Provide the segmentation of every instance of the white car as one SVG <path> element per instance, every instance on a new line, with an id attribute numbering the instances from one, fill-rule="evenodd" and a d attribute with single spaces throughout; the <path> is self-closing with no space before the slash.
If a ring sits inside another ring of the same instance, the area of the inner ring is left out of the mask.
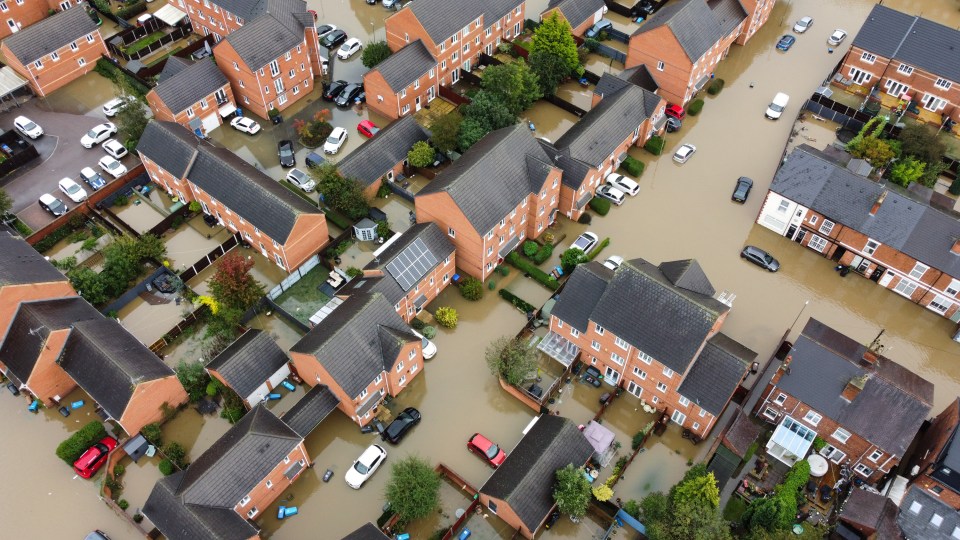
<path id="1" fill-rule="evenodd" d="M 90 148 L 106 140 L 112 135 L 117 133 L 117 128 L 112 122 L 106 122 L 95 126 L 81 138 L 81 145 L 86 148 Z"/>
<path id="2" fill-rule="evenodd" d="M 315 189 L 316 185 L 315 183 L 308 174 L 294 167 L 286 176 L 286 180 L 304 191 L 304 192 L 309 193 Z"/>
<path id="3" fill-rule="evenodd" d="M 435 344 L 417 331 L 411 328 L 411 332 L 415 335 L 421 338 L 421 343 L 422 355 L 425 360 L 429 360 L 433 358 L 437 352 L 437 348 Z"/>
<path id="4" fill-rule="evenodd" d="M 605 184 L 598 187 L 596 191 L 596 196 L 608 200 L 618 206 L 622 205 L 625 199 L 625 194 L 618 189 L 610 185 Z"/>
<path id="5" fill-rule="evenodd" d="M 673 157 L 674 161 L 681 164 L 686 163 L 689 159 L 696 151 L 696 147 L 691 144 L 683 144 L 676 152 Z"/>
<path id="6" fill-rule="evenodd" d="M 629 195 L 634 196 L 639 192 L 640 187 L 638 183 L 631 179 L 616 173 L 611 173 L 606 176 L 605 183 Z"/>
<path id="7" fill-rule="evenodd" d="M 795 33 L 801 34 L 808 30 L 812 26 L 813 22 L 813 18 L 808 16 L 804 16 L 794 25 L 793 29 Z"/>
<path id="8" fill-rule="evenodd" d="M 765 112 L 765 117 L 769 119 L 775 120 L 781 117 L 789 102 L 789 97 L 786 93 L 779 92 L 774 97 Z"/>
<path id="9" fill-rule="evenodd" d="M 78 184 L 73 180 L 69 178 L 63 178 L 58 182 L 59 189 L 73 201 L 73 202 L 78 203 L 82 202 L 87 199 L 87 192 Z"/>
<path id="10" fill-rule="evenodd" d="M 18 131 L 31 139 L 36 139 L 44 134 L 43 129 L 38 125 L 25 116 L 18 116 L 14 121 L 14 125 L 17 131 Z"/>
<path id="11" fill-rule="evenodd" d="M 345 478 L 346 483 L 353 489 L 360 489 L 365 481 L 371 477 L 385 460 L 387 455 L 386 451 L 380 445 L 374 444 L 366 449 L 353 463 L 346 473 Z"/>
<path id="12" fill-rule="evenodd" d="M 346 140 L 348 135 L 345 129 L 341 127 L 335 127 L 323 146 L 324 153 L 331 154 L 337 154 Z"/>
<path id="13" fill-rule="evenodd" d="M 108 117 L 112 117 L 116 115 L 119 111 L 121 107 L 125 104 L 125 100 L 119 97 L 110 100 L 102 106 L 102 110 L 104 114 Z"/>
<path id="14" fill-rule="evenodd" d="M 109 139 L 102 144 L 102 147 L 106 153 L 116 159 L 121 159 L 128 154 L 128 152 L 124 145 L 115 139 Z"/>
<path id="15" fill-rule="evenodd" d="M 840 29 L 836 29 L 830 37 L 828 38 L 827 43 L 832 46 L 836 46 L 840 44 L 844 41 L 847 36 L 847 31 Z"/>
<path id="16" fill-rule="evenodd" d="M 337 58 L 344 60 L 348 59 L 359 51 L 362 47 L 362 42 L 356 38 L 350 38 L 340 46 L 337 52 Z"/>
<path id="17" fill-rule="evenodd" d="M 601 264 L 605 267 L 611 270 L 615 270 L 621 266 L 624 260 L 621 256 L 615 255 L 611 255 Z"/>
<path id="18" fill-rule="evenodd" d="M 231 126 L 239 131 L 254 135 L 260 131 L 261 127 L 257 122 L 247 117 L 236 117 L 229 122 Z"/>
<path id="19" fill-rule="evenodd" d="M 118 179 L 128 172 L 127 168 L 117 160 L 110 156 L 105 156 L 100 159 L 98 163 L 101 169 L 112 176 L 113 178 Z"/>
<path id="20" fill-rule="evenodd" d="M 571 248 L 576 248 L 586 253 L 596 245 L 599 239 L 597 235 L 588 231 L 581 234 L 574 242 L 571 246 Z"/>

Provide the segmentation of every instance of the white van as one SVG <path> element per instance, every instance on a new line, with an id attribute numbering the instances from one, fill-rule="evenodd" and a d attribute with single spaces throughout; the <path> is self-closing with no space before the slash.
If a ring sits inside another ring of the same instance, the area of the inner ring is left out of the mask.
<path id="1" fill-rule="evenodd" d="M 781 92 L 776 94 L 771 103 L 766 110 L 765 115 L 766 118 L 775 120 L 780 118 L 789 101 L 789 96 L 786 94 Z"/>

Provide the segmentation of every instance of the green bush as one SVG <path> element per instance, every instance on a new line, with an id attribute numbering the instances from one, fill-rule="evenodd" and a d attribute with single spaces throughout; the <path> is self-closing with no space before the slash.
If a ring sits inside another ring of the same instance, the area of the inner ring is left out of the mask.
<path id="1" fill-rule="evenodd" d="M 536 307 L 522 299 L 505 289 L 501 289 L 498 294 L 503 298 L 519 309 L 521 312 L 528 313 L 535 311 Z"/>
<path id="2" fill-rule="evenodd" d="M 332 222 L 339 228 L 344 230 L 348 229 L 354 225 L 352 221 L 335 210 L 331 208 L 325 208 L 324 213 L 327 220 Z"/>
<path id="3" fill-rule="evenodd" d="M 432 339 L 436 336 L 437 332 L 436 327 L 428 325 L 423 327 L 422 334 L 428 339 Z"/>
<path id="4" fill-rule="evenodd" d="M 216 396 L 219 392 L 219 387 L 216 379 L 212 379 L 206 386 L 205 392 L 208 397 L 212 397 Z"/>
<path id="5" fill-rule="evenodd" d="M 126 511 L 129 507 L 129 502 L 124 499 L 120 499 L 117 503 L 120 509 Z"/>
<path id="6" fill-rule="evenodd" d="M 956 196 L 960 196 L 960 175 L 958 178 L 953 181 L 948 189 L 949 193 L 950 193 Z"/>
<path id="7" fill-rule="evenodd" d="M 479 301 L 483 296 L 483 283 L 478 279 L 469 276 L 460 281 L 459 288 L 461 295 L 466 299 L 472 301 Z"/>
<path id="8" fill-rule="evenodd" d="M 349 278 L 355 278 L 359 277 L 363 275 L 363 271 L 356 267 L 348 267 L 345 272 Z"/>
<path id="9" fill-rule="evenodd" d="M 163 459 L 158 465 L 159 471 L 165 476 L 169 476 L 175 472 L 175 468 L 171 461 L 167 459 Z"/>
<path id="10" fill-rule="evenodd" d="M 626 173 L 635 178 L 639 178 L 642 174 L 645 167 L 644 163 L 628 155 L 620 166 Z"/>
<path id="11" fill-rule="evenodd" d="M 162 442 L 162 431 L 159 423 L 156 422 L 148 424 L 143 427 L 140 432 L 149 443 L 155 446 L 161 446 Z"/>
<path id="12" fill-rule="evenodd" d="M 509 273 L 510 271 L 508 267 L 503 265 L 501 265 L 496 268 L 496 270 L 501 276 L 505 277 L 510 274 Z M 552 250 L 552 245 L 551 247 L 551 252 Z"/>
<path id="13" fill-rule="evenodd" d="M 541 264 L 547 260 L 552 256 L 554 246 L 551 243 L 547 242 L 539 248 L 536 254 L 532 258 L 533 262 L 537 264 Z"/>
<path id="14" fill-rule="evenodd" d="M 106 431 L 102 423 L 98 421 L 91 421 L 61 443 L 56 450 L 56 455 L 66 463 L 71 466 L 90 446 L 99 441 L 107 435 Z"/>
<path id="15" fill-rule="evenodd" d="M 143 0 L 129 5 L 116 11 L 115 14 L 119 19 L 128 19 L 147 11 L 147 5 Z"/>
<path id="16" fill-rule="evenodd" d="M 493 290 L 495 290 L 496 286 L 496 282 L 492 280 L 491 279 L 488 283 L 488 289 L 492 291 Z"/>
<path id="17" fill-rule="evenodd" d="M 125 468 L 122 464 L 118 464 L 116 465 L 115 465 L 113 470 L 113 474 L 115 478 L 122 476 L 125 472 Z"/>
<path id="18" fill-rule="evenodd" d="M 561 254 L 561 266 L 565 274 L 571 274 L 575 269 L 575 267 L 588 261 L 587 255 L 579 248 L 573 247 L 569 248 Z"/>
<path id="19" fill-rule="evenodd" d="M 532 258 L 537 252 L 540 246 L 535 242 L 531 240 L 526 240 L 523 244 L 522 248 L 523 254 L 529 258 Z"/>
<path id="20" fill-rule="evenodd" d="M 610 238 L 606 237 L 595 247 L 586 255 L 589 260 L 594 260 L 599 254 L 602 250 L 610 244 Z"/>
<path id="21" fill-rule="evenodd" d="M 632 437 L 631 449 L 635 450 L 639 449 L 643 442 L 646 435 L 645 431 L 639 431 Z"/>
<path id="22" fill-rule="evenodd" d="M 548 288 L 552 290 L 556 290 L 560 287 L 558 281 L 551 275 L 538 268 L 530 262 L 523 259 L 515 252 L 511 252 L 506 259 L 508 263 L 529 275 L 532 278 Z"/>
<path id="23" fill-rule="evenodd" d="M 437 323 L 447 328 L 456 328 L 458 321 L 458 315 L 455 309 L 445 306 L 437 308 L 435 316 Z"/>
<path id="24" fill-rule="evenodd" d="M 717 78 L 712 81 L 707 88 L 707 93 L 710 95 L 718 95 L 724 87 L 725 81 L 722 79 Z"/>
<path id="25" fill-rule="evenodd" d="M 21 236 L 25 238 L 29 236 L 33 233 L 33 230 L 27 225 L 19 219 L 14 221 L 13 225 L 16 230 Z"/>
<path id="26" fill-rule="evenodd" d="M 687 109 L 687 113 L 691 116 L 697 116 L 701 111 L 704 105 L 703 99 L 698 98 L 693 101 L 688 105 Z"/>
<path id="27" fill-rule="evenodd" d="M 43 253 L 47 251 L 60 241 L 72 235 L 76 229 L 70 222 L 52 231 L 46 236 L 35 244 L 34 247 L 38 252 Z"/>
<path id="28" fill-rule="evenodd" d="M 611 207 L 611 201 L 604 198 L 594 197 L 589 201 L 589 207 L 593 210 L 599 215 L 603 216 L 607 215 Z"/>
<path id="29" fill-rule="evenodd" d="M 97 73 L 112 81 L 117 82 L 122 78 L 126 80 L 128 86 L 142 99 L 150 90 L 142 83 L 119 68 L 110 61 L 105 58 L 101 57 L 97 62 L 94 69 Z M 141 12 L 146 10 L 146 4 L 142 2 L 137 2 L 144 7 Z"/>
<path id="30" fill-rule="evenodd" d="M 411 325 L 413 329 L 420 331 L 426 326 L 425 322 L 417 318 L 415 318 L 411 320 Z"/>
<path id="31" fill-rule="evenodd" d="M 644 149 L 652 154 L 657 156 L 661 155 L 665 145 L 665 141 L 661 136 L 654 135 L 644 144 Z"/>
<path id="32" fill-rule="evenodd" d="M 186 450 L 178 442 L 172 441 L 164 446 L 163 451 L 167 459 L 168 459 L 179 468 L 183 469 L 186 465 Z"/>

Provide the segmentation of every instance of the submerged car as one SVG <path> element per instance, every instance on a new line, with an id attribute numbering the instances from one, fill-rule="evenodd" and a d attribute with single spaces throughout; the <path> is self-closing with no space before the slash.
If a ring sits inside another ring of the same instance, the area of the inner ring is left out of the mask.
<path id="1" fill-rule="evenodd" d="M 420 412 L 415 408 L 411 407 L 407 407 L 393 420 L 382 434 L 382 438 L 392 444 L 398 444 L 412 428 L 420 422 L 422 417 Z"/>
<path id="2" fill-rule="evenodd" d="M 257 122 L 247 117 L 234 117 L 230 123 L 231 127 L 247 134 L 254 135 L 260 131 L 261 127 Z"/>
<path id="3" fill-rule="evenodd" d="M 748 245 L 741 251 L 740 256 L 744 259 L 765 269 L 771 272 L 777 272 L 780 266 L 779 262 L 767 252 L 757 247 Z"/>
<path id="4" fill-rule="evenodd" d="M 840 29 L 836 29 L 827 40 L 827 43 L 832 46 L 836 46 L 840 44 L 844 41 L 847 36 L 847 31 Z"/>
<path id="5" fill-rule="evenodd" d="M 678 163 L 683 164 L 687 162 L 690 158 L 696 151 L 696 147 L 691 144 L 684 144 L 678 148 L 673 157 L 673 160 Z"/>
<path id="6" fill-rule="evenodd" d="M 346 473 L 345 478 L 346 483 L 353 489 L 360 489 L 365 482 L 371 477 L 385 460 L 387 455 L 386 451 L 380 445 L 374 444 L 368 447 L 353 463 Z"/>
<path id="7" fill-rule="evenodd" d="M 596 38 L 602 32 L 606 32 L 614 27 L 611 21 L 607 19 L 602 19 L 597 22 L 589 29 L 586 31 L 585 36 L 587 38 Z"/>
<path id="8" fill-rule="evenodd" d="M 354 103 L 363 91 L 363 85 L 359 83 L 351 83 L 341 90 L 334 100 L 336 105 L 340 107 L 347 107 L 353 105 Z"/>
<path id="9" fill-rule="evenodd" d="M 104 464 L 107 460 L 109 453 L 117 447 L 117 440 L 110 436 L 106 436 L 85 451 L 73 464 L 74 470 L 78 476 L 88 479 L 92 477 Z"/>
<path id="10" fill-rule="evenodd" d="M 480 456 L 491 467 L 496 468 L 503 464 L 507 456 L 505 452 L 497 445 L 479 433 L 475 433 L 467 442 L 467 449 Z"/>
<path id="11" fill-rule="evenodd" d="M 674 104 L 669 104 L 665 109 L 665 115 L 669 117 L 675 118 L 679 120 L 683 120 L 685 116 L 685 111 L 682 106 Z"/>
<path id="12" fill-rule="evenodd" d="M 437 349 L 436 345 L 430 340 L 415 330 L 411 329 L 412 333 L 421 338 L 421 350 L 424 360 L 430 360 L 436 355 Z"/>
<path id="13" fill-rule="evenodd" d="M 813 18 L 808 16 L 804 16 L 794 25 L 793 30 L 798 34 L 806 32 L 812 25 L 814 20 Z"/>
<path id="14" fill-rule="evenodd" d="M 731 198 L 734 202 L 745 203 L 753 186 L 753 181 L 747 177 L 740 177 L 737 181 L 734 191 Z"/>
<path id="15" fill-rule="evenodd" d="M 781 37 L 776 46 L 776 49 L 782 51 L 786 52 L 791 48 L 796 41 L 796 38 L 793 36 L 788 34 Z"/>

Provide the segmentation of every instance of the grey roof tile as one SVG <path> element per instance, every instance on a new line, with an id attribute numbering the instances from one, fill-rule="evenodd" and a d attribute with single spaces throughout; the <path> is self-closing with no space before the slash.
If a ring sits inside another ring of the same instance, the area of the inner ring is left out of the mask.
<path id="1" fill-rule="evenodd" d="M 442 264 L 445 259 L 454 253 L 455 248 L 446 235 L 434 222 L 418 223 L 406 231 L 364 268 L 368 270 L 379 269 L 384 273 L 384 277 L 379 280 L 372 290 L 382 292 L 390 304 L 397 304 L 415 284 L 411 284 L 405 288 L 386 270 L 387 265 L 391 262 L 416 240 L 421 240 L 426 248 L 432 253 L 437 262 L 429 271 Z"/>
<path id="2" fill-rule="evenodd" d="M 896 524 L 897 510 L 897 505 L 888 497 L 861 489 L 852 489 L 849 496 L 843 504 L 839 517 L 842 520 L 865 528 L 869 531 L 877 531 L 879 540 L 886 538 L 895 538 L 899 537 Z"/>
<path id="3" fill-rule="evenodd" d="M 656 13 L 634 32 L 634 36 L 665 26 L 669 28 L 691 61 L 695 62 L 724 37 L 730 34 L 748 15 L 737 0 L 716 0 L 709 5 L 703 0 L 679 0 L 668 4 Z"/>
<path id="4" fill-rule="evenodd" d="M 329 389 L 326 385 L 316 385 L 307 392 L 289 411 L 282 415 L 281 420 L 300 436 L 305 438 L 339 405 L 339 400 Z"/>
<path id="5" fill-rule="evenodd" d="M 708 296 L 713 296 L 716 292 L 709 280 L 696 260 L 692 259 L 688 259 L 661 263 L 659 267 L 664 276 L 677 287 Z"/>
<path id="6" fill-rule="evenodd" d="M 206 365 L 207 369 L 217 371 L 240 397 L 245 399 L 289 361 L 288 356 L 267 333 L 254 329 L 249 329 Z"/>
<path id="7" fill-rule="evenodd" d="M 604 0 L 550 0 L 547 8 L 544 12 L 557 8 L 569 23 L 571 27 L 576 27 L 588 21 L 592 21 L 595 14 L 604 9 L 605 5 Z"/>
<path id="8" fill-rule="evenodd" d="M 678 389 L 679 393 L 715 416 L 719 416 L 747 372 L 751 363 L 755 360 L 757 353 L 740 344 L 722 333 L 718 333 L 708 341 Z"/>
<path id="9" fill-rule="evenodd" d="M 491 22 L 498 20 L 504 16 L 510 11 L 521 4 L 521 0 L 417 0 L 421 3 L 410 3 L 409 7 L 435 44 L 439 44 L 474 21 L 477 17 L 484 16 L 484 26 L 490 26 Z"/>
<path id="10" fill-rule="evenodd" d="M 228 84 L 227 80 L 215 63 L 208 59 L 193 63 L 175 57 L 171 57 L 165 66 L 158 84 L 154 90 L 159 98 L 164 102 L 169 109 L 175 113 L 183 111 L 202 99 Z"/>
<path id="11" fill-rule="evenodd" d="M 613 272 L 598 262 L 594 261 L 577 267 L 568 279 L 551 313 L 558 318 L 584 334 L 587 330 L 590 317 L 605 292 L 610 280 L 613 276 Z"/>
<path id="12" fill-rule="evenodd" d="M 389 540 L 389 537 L 379 530 L 376 526 L 369 522 L 352 532 L 345 536 L 344 536 L 342 540 Z"/>
<path id="13" fill-rule="evenodd" d="M 3 255 L 0 259 L 0 286 L 60 282 L 67 281 L 67 277 L 62 273 L 24 240 L 7 234 L 0 234 L 0 251 Z"/>
<path id="14" fill-rule="evenodd" d="M 399 119 L 380 131 L 373 137 L 367 140 L 337 164 L 338 170 L 343 177 L 357 179 L 364 186 L 370 186 L 398 164 L 407 159 L 407 154 L 414 143 L 428 140 L 429 135 L 416 121 L 412 115 Z"/>
<path id="15" fill-rule="evenodd" d="M 6 38 L 3 42 L 14 56 L 24 64 L 29 64 L 83 37 L 92 32 L 97 32 L 97 26 L 91 19 L 84 9 L 68 9 L 44 19 Z"/>
<path id="16" fill-rule="evenodd" d="M 594 93 L 603 96 L 607 96 L 628 85 L 633 84 L 654 93 L 660 88 L 653 74 L 647 69 L 646 65 L 642 64 L 638 66 L 624 70 L 618 74 L 606 73 L 602 74 L 600 79 L 594 89 Z"/>
<path id="17" fill-rule="evenodd" d="M 239 538 L 250 538 L 258 533 L 258 529 L 249 521 L 242 517 L 230 508 L 214 508 L 183 504 L 177 489 L 186 472 L 177 472 L 156 482 L 143 508 L 143 512 L 168 540 L 233 540 Z"/>
<path id="18" fill-rule="evenodd" d="M 183 178 L 186 173 L 196 154 L 196 148 L 199 143 L 196 137 L 191 131 L 176 123 L 155 120 L 151 120 L 144 131 L 137 146 L 137 151 L 177 178 Z"/>
<path id="19" fill-rule="evenodd" d="M 960 525 L 960 513 L 952 507 L 928 493 L 918 485 L 913 485 L 907 492 L 901 504 L 897 522 L 906 540 L 955 540 L 954 532 Z M 942 522 L 938 525 L 934 525 L 931 521 L 935 515 L 941 516 Z M 911 508 L 916 508 L 915 503 L 920 507 L 915 513 Z"/>
<path id="20" fill-rule="evenodd" d="M 234 49 L 245 64 L 253 70 L 263 67 L 304 41 L 304 28 L 297 13 L 306 11 L 305 3 L 301 0 L 267 0 L 270 10 L 245 23 L 243 27 L 229 34 L 225 39 Z"/>
<path id="21" fill-rule="evenodd" d="M 187 59 L 174 56 L 169 56 L 166 61 L 161 72 L 157 77 L 157 83 L 159 84 L 172 77 L 178 74 L 195 63 L 195 62 Z"/>
<path id="22" fill-rule="evenodd" d="M 399 93 L 408 87 L 432 68 L 437 67 L 437 61 L 427 49 L 422 40 L 417 39 L 394 53 L 370 70 L 379 72 L 393 91 Z"/>

